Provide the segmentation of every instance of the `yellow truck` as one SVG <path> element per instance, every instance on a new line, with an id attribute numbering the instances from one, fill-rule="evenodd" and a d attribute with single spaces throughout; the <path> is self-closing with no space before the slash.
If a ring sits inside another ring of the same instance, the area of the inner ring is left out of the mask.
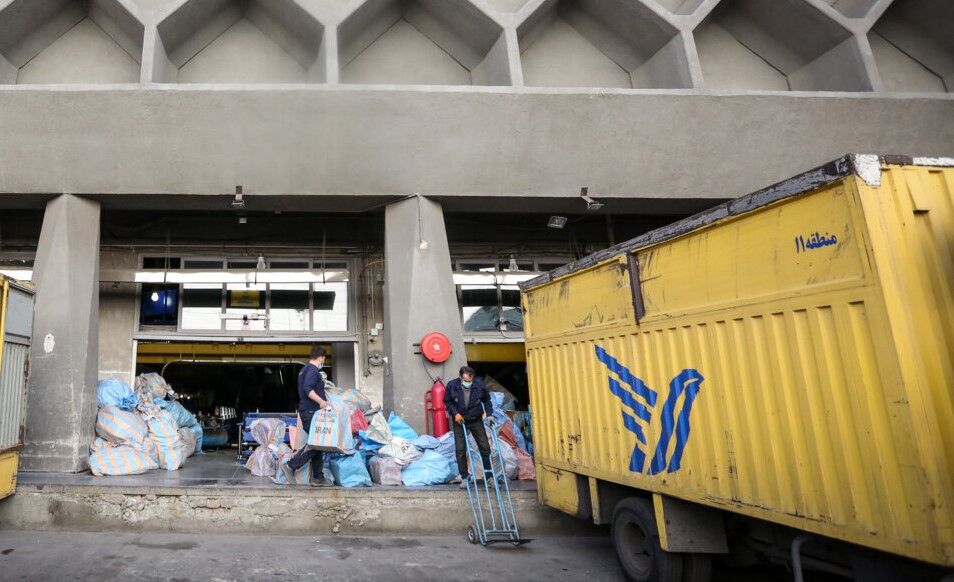
<path id="1" fill-rule="evenodd" d="M 26 404 L 26 393 L 34 309 L 34 291 L 28 286 L 0 274 L 0 372 L 0 500 L 15 492 L 20 449 L 23 445 Z"/>
<path id="2" fill-rule="evenodd" d="M 597 253 L 522 284 L 527 362 L 533 413 L 539 498 L 543 503 L 599 524 L 609 524 L 620 565 L 631 580 L 676 582 L 709 580 L 712 554 L 789 563 L 798 579 L 807 567 L 864 578 L 904 571 L 905 580 L 938 580 L 954 561 L 954 160 L 850 155 L 804 174 Z"/>

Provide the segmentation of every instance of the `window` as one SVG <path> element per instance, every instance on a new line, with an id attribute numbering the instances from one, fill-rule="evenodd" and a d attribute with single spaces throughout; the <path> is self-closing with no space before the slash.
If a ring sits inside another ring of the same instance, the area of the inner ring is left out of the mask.
<path id="1" fill-rule="evenodd" d="M 269 321 L 270 329 L 276 331 L 309 331 L 309 284 L 277 283 L 270 285 L 270 300 Z"/>
<path id="2" fill-rule="evenodd" d="M 465 284 L 459 286 L 460 299 L 464 328 L 464 332 L 472 332 L 495 331 L 499 330 L 500 316 L 500 309 L 496 285 L 481 285 Z"/>
<path id="3" fill-rule="evenodd" d="M 337 282 L 317 283 L 313 285 L 313 330 L 318 331 L 344 331 L 348 329 L 348 282 Z"/>
<path id="4" fill-rule="evenodd" d="M 225 330 L 264 331 L 266 327 L 266 284 L 251 284 L 239 283 L 227 285 Z"/>
<path id="5" fill-rule="evenodd" d="M 181 268 L 181 259 L 178 257 L 143 257 L 143 269 L 177 269 Z"/>
<path id="6" fill-rule="evenodd" d="M 259 269 L 259 257 L 244 257 L 222 259 L 201 257 L 186 258 L 143 257 L 143 268 L 203 271 L 195 281 L 180 284 L 142 284 L 140 299 L 140 325 L 178 325 L 177 331 L 188 332 L 194 331 L 263 334 L 271 332 L 278 334 L 305 334 L 311 332 L 347 332 L 351 325 L 349 298 L 350 271 L 348 262 L 289 258 L 265 259 L 266 267 Z M 225 269 L 252 272 L 249 283 L 241 282 L 246 276 L 237 276 Z M 186 277 L 194 277 L 194 273 L 187 273 Z"/>
<path id="7" fill-rule="evenodd" d="M 179 300 L 179 285 L 143 284 L 141 293 L 140 322 L 144 325 L 157 325 L 172 326 L 177 325 Z"/>
<path id="8" fill-rule="evenodd" d="M 181 329 L 188 330 L 221 330 L 222 298 L 222 284 L 183 284 L 182 303 Z"/>

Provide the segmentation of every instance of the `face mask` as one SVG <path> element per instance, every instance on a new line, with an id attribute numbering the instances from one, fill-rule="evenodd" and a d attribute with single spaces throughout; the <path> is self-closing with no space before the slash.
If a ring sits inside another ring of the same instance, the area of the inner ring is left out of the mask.
<path id="1" fill-rule="evenodd" d="M 472 381 L 462 381 L 462 384 L 464 388 L 471 388 L 472 384 Z"/>

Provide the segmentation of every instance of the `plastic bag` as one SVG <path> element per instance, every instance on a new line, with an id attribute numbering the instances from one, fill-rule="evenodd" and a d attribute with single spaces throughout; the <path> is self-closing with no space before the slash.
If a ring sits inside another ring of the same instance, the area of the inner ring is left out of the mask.
<path id="1" fill-rule="evenodd" d="M 453 432 L 449 432 L 437 438 L 438 444 L 435 450 L 444 457 L 452 460 L 456 459 L 456 450 L 455 437 Z"/>
<path id="2" fill-rule="evenodd" d="M 382 445 L 388 444 L 392 440 L 393 436 L 391 428 L 387 421 L 384 419 L 382 414 L 374 414 L 369 422 L 369 428 L 361 434 L 361 438 Z"/>
<path id="3" fill-rule="evenodd" d="M 278 462 L 290 448 L 283 443 L 287 425 L 279 418 L 263 418 L 253 421 L 249 427 L 249 431 L 259 445 L 246 462 L 245 466 L 250 470 L 253 475 L 262 476 L 270 476 L 275 474 L 278 467 Z"/>
<path id="4" fill-rule="evenodd" d="M 407 465 L 422 455 L 421 451 L 414 446 L 409 440 L 395 436 L 389 443 L 378 450 L 380 456 L 392 458 L 399 465 L 403 466 Z"/>
<path id="5" fill-rule="evenodd" d="M 449 460 L 433 450 L 428 450 L 419 458 L 403 469 L 402 474 L 402 481 L 405 486 L 425 486 L 445 483 L 455 476 L 456 472 L 452 474 Z"/>
<path id="6" fill-rule="evenodd" d="M 157 373 L 140 374 L 135 381 L 135 387 L 134 391 L 140 402 L 149 401 L 160 400 L 165 398 L 169 391 L 168 383 Z"/>
<path id="7" fill-rule="evenodd" d="M 138 402 L 138 399 L 131 388 L 122 381 L 114 379 L 108 379 L 106 380 L 100 380 L 97 385 L 98 408 L 102 409 L 107 406 L 114 406 L 120 409 L 129 411 L 133 410 Z"/>
<path id="8" fill-rule="evenodd" d="M 196 450 L 196 438 L 193 432 L 187 427 L 181 427 L 178 431 L 186 450 L 187 456 L 192 456 Z"/>
<path id="9" fill-rule="evenodd" d="M 518 476 L 518 459 L 516 454 L 511 446 L 505 442 L 499 441 L 499 447 L 501 458 L 502 456 L 506 476 L 508 480 L 515 480 Z M 492 449 L 492 462 L 497 466 L 497 459 L 496 461 L 497 452 Z"/>
<path id="10" fill-rule="evenodd" d="M 371 403 L 369 398 L 354 388 L 345 390 L 341 393 L 341 398 L 349 407 L 365 412 L 371 408 Z"/>
<path id="11" fill-rule="evenodd" d="M 196 423 L 187 427 L 192 433 L 194 437 L 196 442 L 195 449 L 195 453 L 202 453 L 202 448 L 203 442 L 204 432 L 200 423 L 196 422 Z"/>
<path id="12" fill-rule="evenodd" d="M 536 480 L 536 472 L 533 457 L 526 452 L 518 448 L 514 451 L 516 456 L 518 468 L 517 475 L 517 479 L 522 480 Z"/>
<path id="13" fill-rule="evenodd" d="M 140 403 L 140 408 L 143 412 L 143 416 L 148 427 L 148 436 L 155 444 L 158 449 L 158 460 L 160 468 L 170 471 L 177 470 L 193 451 L 187 450 L 187 446 L 179 433 L 179 428 L 171 413 L 156 406 L 144 406 Z"/>
<path id="14" fill-rule="evenodd" d="M 350 411 L 346 408 L 334 405 L 320 410 L 313 415 L 306 445 L 307 444 L 320 450 L 341 453 L 350 453 L 356 448 L 350 425 Z"/>
<path id="15" fill-rule="evenodd" d="M 355 409 L 351 416 L 351 420 L 352 430 L 353 433 L 358 433 L 361 431 L 367 430 L 369 426 L 366 418 L 363 413 L 360 409 Z"/>
<path id="16" fill-rule="evenodd" d="M 382 485 L 402 485 L 402 473 L 401 468 L 392 458 L 377 456 L 373 456 L 369 462 L 369 472 L 374 483 Z"/>
<path id="17" fill-rule="evenodd" d="M 135 412 L 128 412 L 113 406 L 106 406 L 99 410 L 97 414 L 95 429 L 96 435 L 106 440 L 119 444 L 141 444 L 146 437 L 148 430 L 146 422 Z"/>
<path id="18" fill-rule="evenodd" d="M 398 437 L 412 441 L 419 436 L 413 428 L 409 425 L 398 415 L 392 411 L 388 418 L 387 423 L 389 426 L 394 437 Z"/>
<path id="19" fill-rule="evenodd" d="M 371 477 L 365 465 L 362 455 L 359 452 L 347 455 L 336 455 L 331 458 L 330 462 L 330 466 L 335 482 L 344 487 L 371 486 L 372 482 Z"/>
<path id="20" fill-rule="evenodd" d="M 179 428 L 189 426 L 198 423 L 195 415 L 188 411 L 180 402 L 173 400 L 159 400 L 155 402 L 161 408 L 168 411 L 176 421 Z"/>
<path id="21" fill-rule="evenodd" d="M 102 439 L 97 439 L 91 447 L 91 452 L 88 460 L 91 473 L 96 476 L 117 475 L 130 475 L 141 474 L 158 468 L 156 461 L 146 452 L 136 447 L 111 443 Z"/>
<path id="22" fill-rule="evenodd" d="M 423 450 L 436 449 L 440 445 L 440 441 L 436 438 L 430 435 L 424 434 L 426 435 L 421 435 L 412 441 L 415 446 Z"/>

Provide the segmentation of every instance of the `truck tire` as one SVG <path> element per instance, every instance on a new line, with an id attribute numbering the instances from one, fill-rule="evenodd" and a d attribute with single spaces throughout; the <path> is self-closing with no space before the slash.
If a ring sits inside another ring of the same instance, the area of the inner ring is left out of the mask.
<path id="1" fill-rule="evenodd" d="M 668 553 L 661 548 L 652 503 L 648 500 L 640 498 L 628 498 L 619 502 L 614 510 L 612 524 L 612 540 L 621 568 L 628 579 L 634 582 L 682 582 L 683 570 L 683 558 L 681 554 Z"/>
<path id="2" fill-rule="evenodd" d="M 683 571 L 682 582 L 711 582 L 713 569 L 711 556 L 706 554 L 690 553 L 692 554 L 683 554 Z"/>

